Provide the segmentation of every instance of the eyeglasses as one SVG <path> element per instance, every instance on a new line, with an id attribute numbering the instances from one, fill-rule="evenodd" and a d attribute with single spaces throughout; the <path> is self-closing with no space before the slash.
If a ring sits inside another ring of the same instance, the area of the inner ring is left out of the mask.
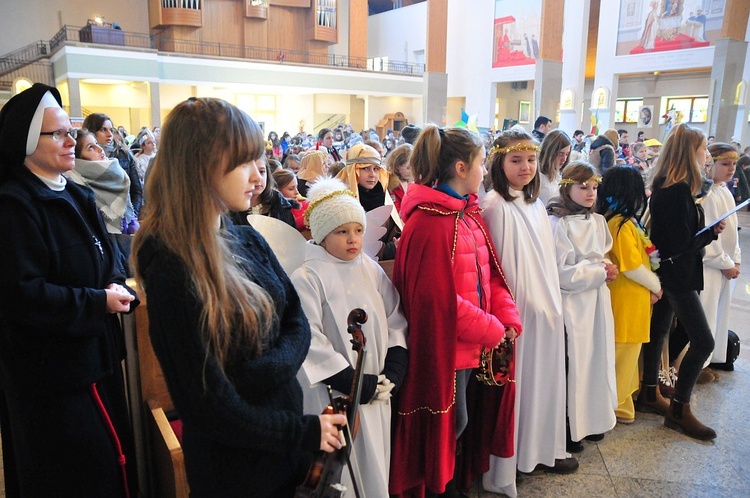
<path id="1" fill-rule="evenodd" d="M 56 130 L 51 132 L 40 132 L 40 135 L 51 135 L 54 141 L 63 141 L 66 135 L 70 137 L 74 140 L 76 140 L 80 130 L 73 128 L 67 130 L 63 129 Z"/>

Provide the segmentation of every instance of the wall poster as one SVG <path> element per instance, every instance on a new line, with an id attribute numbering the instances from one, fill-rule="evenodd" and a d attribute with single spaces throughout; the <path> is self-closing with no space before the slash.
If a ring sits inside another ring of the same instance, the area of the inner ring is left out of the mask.
<path id="1" fill-rule="evenodd" d="M 495 0 L 494 12 L 493 57 L 492 68 L 534 64 L 539 55 L 539 45 L 541 21 L 541 12 L 542 0 Z"/>
<path id="2" fill-rule="evenodd" d="M 705 47 L 710 45 L 721 35 L 726 0 L 621 0 L 616 55 L 630 55 Z"/>

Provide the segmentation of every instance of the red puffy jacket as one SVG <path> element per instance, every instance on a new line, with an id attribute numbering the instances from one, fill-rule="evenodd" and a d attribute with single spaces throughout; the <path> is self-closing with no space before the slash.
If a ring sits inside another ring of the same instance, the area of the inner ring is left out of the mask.
<path id="1" fill-rule="evenodd" d="M 434 230 L 436 225 L 429 220 L 434 216 L 450 218 L 454 228 L 452 254 L 452 275 L 456 292 L 456 345 L 455 370 L 478 367 L 481 347 L 494 348 L 504 337 L 506 327 L 513 327 L 520 333 L 522 327 L 516 306 L 500 271 L 500 266 L 480 215 L 481 211 L 476 195 L 471 195 L 468 201 L 452 197 L 435 189 L 419 185 L 410 185 L 410 195 L 403 198 L 402 215 L 406 219 L 415 214 L 414 222 L 425 223 L 425 230 Z M 448 270 L 443 268 L 435 268 L 435 273 Z M 449 297 L 436 298 L 437 303 Z M 481 285 L 481 298 L 479 291 Z"/>

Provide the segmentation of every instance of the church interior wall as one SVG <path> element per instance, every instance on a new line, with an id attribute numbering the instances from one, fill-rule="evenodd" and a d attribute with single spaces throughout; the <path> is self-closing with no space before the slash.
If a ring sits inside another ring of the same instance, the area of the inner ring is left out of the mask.
<path id="1" fill-rule="evenodd" d="M 424 53 L 426 46 L 426 31 L 427 1 L 405 7 L 384 12 L 379 14 L 368 16 L 368 45 L 367 52 L 368 58 L 387 56 L 390 60 L 414 63 L 420 62 L 415 54 Z"/>

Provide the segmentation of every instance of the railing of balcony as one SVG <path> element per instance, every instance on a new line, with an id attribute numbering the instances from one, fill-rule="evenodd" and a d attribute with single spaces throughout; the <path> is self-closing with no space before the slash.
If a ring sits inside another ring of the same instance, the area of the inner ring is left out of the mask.
<path id="1" fill-rule="evenodd" d="M 90 25 L 83 28 L 65 25 L 49 43 L 53 51 L 66 42 L 84 42 L 102 45 L 113 45 L 134 48 L 144 48 L 167 52 L 215 57 L 226 57 L 282 63 L 306 64 L 333 67 L 349 68 L 361 70 L 387 72 L 414 75 L 422 75 L 425 70 L 424 64 L 391 61 L 379 64 L 368 63 L 368 59 L 334 54 L 325 54 L 291 50 L 247 46 L 201 41 L 184 40 L 168 38 L 158 34 L 152 35 L 133 33 L 106 28 L 96 29 L 96 25 Z"/>
<path id="2" fill-rule="evenodd" d="M 0 56 L 0 76 L 5 76 L 12 72 L 24 67 L 49 55 L 50 51 L 47 42 L 40 40 L 7 54 Z"/>

